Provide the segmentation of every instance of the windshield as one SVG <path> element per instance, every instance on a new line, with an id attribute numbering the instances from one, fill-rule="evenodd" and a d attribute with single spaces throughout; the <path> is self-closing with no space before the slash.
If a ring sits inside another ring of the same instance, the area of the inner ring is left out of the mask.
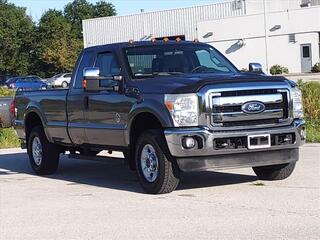
<path id="1" fill-rule="evenodd" d="M 63 76 L 63 74 L 56 74 L 58 75 L 53 75 L 55 76 L 51 77 L 52 79 L 55 78 L 61 78 L 59 77 Z"/>
<path id="2" fill-rule="evenodd" d="M 134 47 L 126 49 L 126 56 L 134 78 L 143 78 L 163 75 L 161 76 L 172 75 L 179 75 L 191 73 L 234 73 L 238 71 L 225 57 L 212 47 L 205 45 L 197 45 L 177 44 L 175 45 L 168 45 L 150 46 Z"/>

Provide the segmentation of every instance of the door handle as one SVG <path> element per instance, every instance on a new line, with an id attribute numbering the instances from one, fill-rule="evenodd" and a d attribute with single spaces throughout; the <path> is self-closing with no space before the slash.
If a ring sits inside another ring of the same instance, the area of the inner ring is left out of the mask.
<path id="1" fill-rule="evenodd" d="M 84 109 L 88 109 L 89 105 L 89 97 L 88 96 L 84 96 L 83 100 L 84 108 Z"/>

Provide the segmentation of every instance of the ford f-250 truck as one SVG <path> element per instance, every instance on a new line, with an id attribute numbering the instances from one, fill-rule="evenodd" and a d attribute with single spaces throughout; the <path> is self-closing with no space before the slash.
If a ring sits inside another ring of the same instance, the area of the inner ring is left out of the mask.
<path id="1" fill-rule="evenodd" d="M 282 77 L 273 77 L 264 75 L 259 64 L 250 64 L 250 72 L 246 73 L 240 71 L 212 46 L 197 42 L 167 41 L 153 41 L 147 42 L 131 42 L 92 47 L 83 50 L 74 69 L 69 89 L 40 91 L 18 92 L 15 98 L 15 107 L 16 117 L 15 126 L 18 136 L 26 143 L 31 165 L 35 173 L 41 175 L 54 173 L 58 166 L 60 153 L 68 152 L 90 159 L 102 150 L 122 151 L 129 166 L 137 171 L 138 177 L 143 188 L 147 193 L 157 194 L 172 192 L 178 185 L 181 172 L 228 168 L 252 167 L 259 179 L 270 180 L 285 179 L 292 173 L 299 158 L 299 146 L 305 142 L 305 124 L 303 117 L 301 94 L 294 82 Z"/>

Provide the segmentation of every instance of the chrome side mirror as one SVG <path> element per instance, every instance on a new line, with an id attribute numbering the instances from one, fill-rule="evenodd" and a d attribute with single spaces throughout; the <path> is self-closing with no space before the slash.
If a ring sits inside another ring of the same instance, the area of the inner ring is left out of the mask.
<path id="1" fill-rule="evenodd" d="M 250 63 L 249 66 L 249 72 L 256 73 L 261 73 L 259 74 L 263 73 L 262 65 L 259 63 Z"/>
<path id="2" fill-rule="evenodd" d="M 100 69 L 96 67 L 90 67 L 88 68 L 84 68 L 83 71 L 83 84 L 82 84 L 84 91 L 99 91 L 103 90 L 112 91 L 118 91 L 119 89 L 118 85 L 122 80 L 123 79 L 121 75 L 111 76 L 100 76 Z M 100 82 L 104 80 L 109 80 L 110 82 L 110 86 L 105 86 Z"/>
<path id="3" fill-rule="evenodd" d="M 84 68 L 83 71 L 83 75 L 84 79 L 88 80 L 91 79 L 99 78 L 100 74 L 100 69 L 95 67 L 87 67 L 89 68 Z"/>

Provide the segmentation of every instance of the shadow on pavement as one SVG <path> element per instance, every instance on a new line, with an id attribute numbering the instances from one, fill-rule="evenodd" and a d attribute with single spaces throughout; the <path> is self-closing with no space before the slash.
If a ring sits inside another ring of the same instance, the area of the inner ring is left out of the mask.
<path id="1" fill-rule="evenodd" d="M 99 162 L 71 159 L 61 155 L 59 168 L 56 174 L 43 177 L 47 178 L 66 181 L 68 185 L 72 185 L 83 184 L 106 188 L 142 193 L 143 193 L 135 173 L 131 171 L 123 165 L 122 161 L 117 162 L 113 161 Z M 179 190 L 219 186 L 256 181 L 257 178 L 253 175 L 246 175 L 230 173 L 225 173 L 209 171 L 203 172 L 183 173 L 183 177 L 178 189 Z M 25 174 L 34 175 L 34 174 L 29 164 L 29 160 L 26 153 L 19 153 L 15 154 L 0 154 L 0 176 L 23 173 Z"/>

